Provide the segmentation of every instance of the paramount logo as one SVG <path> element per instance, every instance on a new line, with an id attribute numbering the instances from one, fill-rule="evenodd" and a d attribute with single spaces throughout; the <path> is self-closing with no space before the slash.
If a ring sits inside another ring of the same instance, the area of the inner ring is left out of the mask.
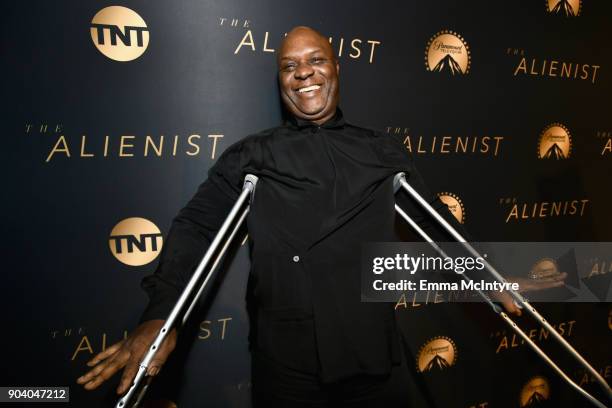
<path id="1" fill-rule="evenodd" d="M 443 30 L 431 37 L 426 47 L 425 54 L 425 65 L 427 70 L 433 72 L 445 72 L 453 76 L 465 74 L 469 73 L 470 63 L 470 52 L 466 42 L 458 33 L 451 31 Z"/>
<path id="2" fill-rule="evenodd" d="M 558 160 L 567 159 L 570 155 L 572 146 L 570 133 L 567 127 L 560 123 L 552 123 L 545 128 L 540 135 L 538 143 L 538 159 L 549 159 Z"/>

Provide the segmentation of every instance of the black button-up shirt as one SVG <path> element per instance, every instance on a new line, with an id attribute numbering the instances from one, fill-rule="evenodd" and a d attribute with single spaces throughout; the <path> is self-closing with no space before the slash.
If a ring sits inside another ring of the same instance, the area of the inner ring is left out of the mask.
<path id="1" fill-rule="evenodd" d="M 207 180 L 200 185 L 195 195 L 173 220 L 155 274 L 143 278 L 142 285 L 150 297 L 149 305 L 140 320 L 165 319 L 241 191 L 245 174 L 252 173 L 259 177 L 247 221 L 251 262 L 247 297 L 255 304 L 250 336 L 251 345 L 281 364 L 300 370 L 319 374 L 323 381 L 328 382 L 361 373 L 384 374 L 399 361 L 399 345 L 393 303 L 360 303 L 360 246 L 362 242 L 397 241 L 394 204 L 396 200 L 433 239 L 441 240 L 449 239 L 403 192 L 393 193 L 393 176 L 400 171 L 406 172 L 408 181 L 456 227 L 461 228 L 443 203 L 426 189 L 403 142 L 391 135 L 351 125 L 345 122 L 341 110 L 337 109 L 336 116 L 322 125 L 293 118 L 282 125 L 244 138 L 227 148 L 209 171 Z"/>

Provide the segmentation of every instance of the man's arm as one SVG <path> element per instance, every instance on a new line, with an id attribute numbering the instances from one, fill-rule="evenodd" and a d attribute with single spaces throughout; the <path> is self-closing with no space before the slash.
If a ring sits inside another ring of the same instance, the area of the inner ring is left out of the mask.
<path id="1" fill-rule="evenodd" d="M 241 143 L 236 143 L 228 148 L 209 171 L 207 180 L 200 185 L 194 195 L 173 220 L 161 252 L 158 265 L 154 273 L 143 278 L 140 285 L 149 295 L 149 303 L 138 322 L 156 319 L 166 319 L 205 252 L 214 238 L 221 225 L 238 198 L 242 187 L 242 174 L 240 163 Z"/>
<path id="2" fill-rule="evenodd" d="M 139 326 L 126 338 L 112 345 L 92 358 L 87 364 L 91 369 L 76 380 L 87 390 L 94 390 L 123 368 L 123 373 L 116 392 L 121 395 L 129 389 L 139 369 L 139 365 L 146 352 L 158 334 L 170 312 L 204 252 L 210 244 L 239 195 L 242 185 L 241 154 L 242 144 L 238 142 L 227 149 L 208 173 L 208 179 L 200 185 L 195 195 L 174 219 L 160 255 L 160 261 L 155 272 L 142 280 L 142 286 L 147 292 L 150 298 L 149 304 L 141 317 Z M 148 376 L 156 376 L 176 345 L 177 334 L 176 329 L 172 329 L 158 350 L 147 371 Z"/>

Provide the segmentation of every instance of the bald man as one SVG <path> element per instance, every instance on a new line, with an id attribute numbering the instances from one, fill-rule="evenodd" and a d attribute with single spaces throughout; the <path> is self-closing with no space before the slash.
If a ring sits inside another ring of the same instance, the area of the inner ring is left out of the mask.
<path id="1" fill-rule="evenodd" d="M 407 385 L 410 380 L 394 315 L 393 303 L 360 303 L 360 244 L 367 241 L 399 241 L 394 228 L 395 198 L 433 239 L 450 240 L 445 232 L 423 215 L 407 197 L 393 194 L 392 178 L 398 171 L 405 171 L 410 183 L 457 229 L 465 233 L 444 204 L 427 190 L 402 142 L 390 135 L 348 124 L 339 108 L 339 66 L 328 39 L 309 27 L 296 27 L 287 34 L 278 52 L 278 77 L 281 97 L 287 116 L 283 124 L 247 137 L 227 148 L 211 169 L 194 196 L 173 220 L 155 273 L 143 279 L 142 285 L 151 299 L 134 333 L 94 357 L 88 364 L 92 369 L 77 380 L 88 390 L 94 389 L 124 367 L 117 393 L 122 394 L 127 390 L 148 347 L 153 341 L 198 263 L 240 193 L 245 175 L 251 173 L 260 177 L 247 221 L 251 259 L 247 299 L 252 308 L 250 339 L 254 404 L 259 406 L 315 407 L 408 405 Z M 174 348 L 177 335 L 174 329 L 149 367 L 148 376 L 156 375 Z M 510 311 L 517 312 L 510 301 L 504 304 Z"/>

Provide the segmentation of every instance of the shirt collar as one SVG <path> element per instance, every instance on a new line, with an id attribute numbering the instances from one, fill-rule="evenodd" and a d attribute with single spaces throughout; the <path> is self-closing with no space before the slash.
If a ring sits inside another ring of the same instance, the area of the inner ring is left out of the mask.
<path id="1" fill-rule="evenodd" d="M 336 106 L 336 110 L 334 116 L 327 121 L 320 125 L 313 122 L 297 118 L 292 115 L 287 119 L 285 120 L 285 124 L 291 127 L 299 129 L 303 129 L 303 128 L 320 126 L 322 128 L 342 128 L 345 124 L 344 116 L 340 108 Z"/>

